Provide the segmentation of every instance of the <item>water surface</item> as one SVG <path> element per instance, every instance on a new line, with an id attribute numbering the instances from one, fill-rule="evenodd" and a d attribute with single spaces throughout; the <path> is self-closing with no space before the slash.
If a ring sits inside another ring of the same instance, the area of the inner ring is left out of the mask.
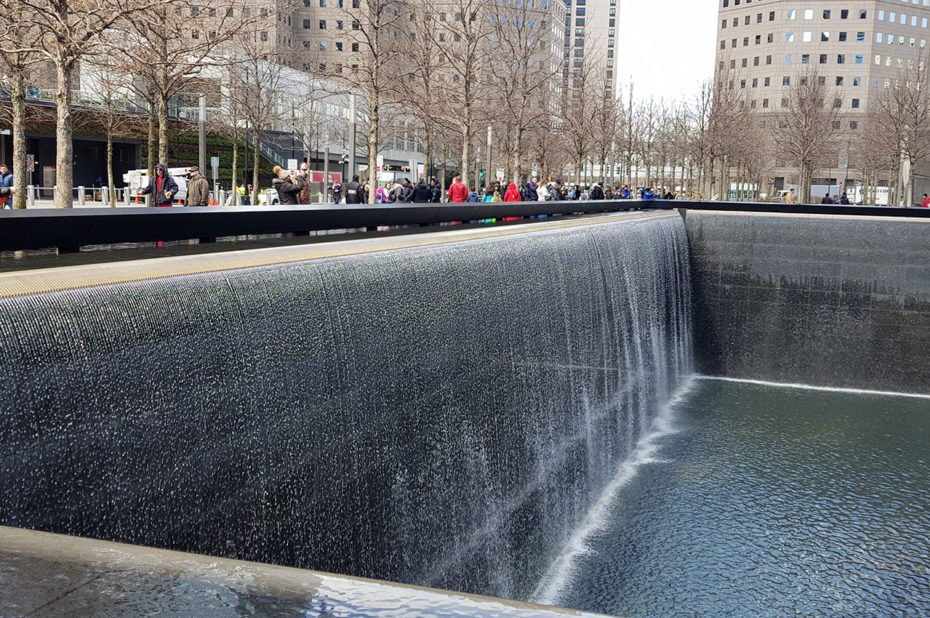
<path id="1" fill-rule="evenodd" d="M 570 582 L 556 602 L 570 607 L 629 616 L 819 614 L 824 615 L 928 614 L 930 605 L 930 399 L 846 392 L 831 392 L 714 380 L 698 380 L 691 394 L 676 406 L 673 422 L 677 431 L 663 438 L 657 462 L 644 466 L 614 501 L 608 526 L 589 540 L 590 552 L 576 561 Z"/>

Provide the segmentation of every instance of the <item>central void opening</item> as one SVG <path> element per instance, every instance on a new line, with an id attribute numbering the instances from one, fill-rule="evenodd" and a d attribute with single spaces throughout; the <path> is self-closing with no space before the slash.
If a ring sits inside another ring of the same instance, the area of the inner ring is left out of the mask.
<path id="1" fill-rule="evenodd" d="M 919 615 L 930 609 L 930 452 L 930 397 L 713 379 L 696 379 L 661 419 L 666 423 L 647 459 L 615 495 L 597 527 L 561 575 L 563 582 L 544 600 L 579 609 L 628 616 L 809 614 L 814 615 Z"/>

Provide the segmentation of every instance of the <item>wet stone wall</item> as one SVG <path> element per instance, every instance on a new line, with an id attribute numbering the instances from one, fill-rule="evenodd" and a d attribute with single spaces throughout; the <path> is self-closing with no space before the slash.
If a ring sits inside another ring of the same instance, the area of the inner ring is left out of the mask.
<path id="1" fill-rule="evenodd" d="M 689 210 L 686 220 L 692 266 L 697 370 L 712 375 L 844 387 L 930 393 L 930 362 L 926 361 L 930 343 L 930 221 L 869 218 L 698 213 Z"/>
<path id="2" fill-rule="evenodd" d="M 677 214 L 577 228 L 303 263 L 101 287 L 0 301 L 0 354 L 5 372 L 0 384 L 0 524 L 525 599 L 691 365 L 689 261 L 684 226 Z"/>

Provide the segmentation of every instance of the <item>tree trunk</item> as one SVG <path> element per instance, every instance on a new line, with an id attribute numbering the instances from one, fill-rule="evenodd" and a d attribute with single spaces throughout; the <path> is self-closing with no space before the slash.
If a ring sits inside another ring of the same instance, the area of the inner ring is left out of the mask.
<path id="1" fill-rule="evenodd" d="M 73 154 L 71 109 L 72 95 L 71 91 L 73 72 L 73 59 L 59 57 L 56 66 L 57 87 L 56 96 L 57 115 L 56 132 L 56 183 L 55 202 L 56 208 L 73 208 Z"/>
<path id="2" fill-rule="evenodd" d="M 158 102 L 158 162 L 167 166 L 169 165 L 168 158 L 168 102 L 162 95 Z"/>
<path id="3" fill-rule="evenodd" d="M 448 155 L 447 148 L 446 144 L 443 144 L 442 151 L 441 174 L 441 178 L 440 182 L 441 192 L 440 201 L 444 200 L 446 197 L 446 188 L 447 166 Z"/>
<path id="4" fill-rule="evenodd" d="M 367 144 L 368 150 L 368 182 L 370 189 L 368 199 L 369 204 L 376 204 L 377 190 L 379 181 L 377 165 L 378 142 L 380 126 L 380 99 L 378 91 L 371 91 L 369 95 L 370 121 Z"/>
<path id="5" fill-rule="evenodd" d="M 462 139 L 463 139 L 461 155 L 461 169 L 460 174 L 463 182 L 467 184 L 468 178 L 470 157 L 471 135 L 471 127 L 470 110 L 466 109 L 466 117 L 462 127 Z"/>
<path id="6" fill-rule="evenodd" d="M 27 184 L 25 122 L 25 84 L 21 74 L 13 79 L 13 90 L 11 97 L 13 121 L 12 128 L 13 152 L 13 172 L 16 195 L 11 198 L 14 209 L 26 209 L 27 196 L 26 191 Z"/>
<path id="7" fill-rule="evenodd" d="M 113 150 L 112 131 L 107 131 L 107 173 L 109 197 L 109 206 L 114 208 L 116 207 L 115 186 L 113 171 Z"/>
<path id="8" fill-rule="evenodd" d="M 428 184 L 432 173 L 431 150 L 432 146 L 430 137 L 430 133 L 428 129 L 424 129 L 424 137 L 422 141 L 422 145 L 424 150 L 424 168 L 423 181 Z"/>
<path id="9" fill-rule="evenodd" d="M 234 132 L 232 142 L 232 155 L 231 178 L 231 184 L 233 195 L 233 200 L 231 204 L 238 205 L 238 191 L 236 190 L 237 182 L 236 184 L 237 177 L 238 155 L 238 139 L 237 132 Z"/>
<path id="10" fill-rule="evenodd" d="M 521 153 L 523 138 L 523 129 L 517 128 L 516 132 L 514 154 L 512 162 L 513 166 L 513 182 L 519 185 L 521 178 Z"/>
<path id="11" fill-rule="evenodd" d="M 149 178 L 154 177 L 156 160 L 155 159 L 155 154 L 157 146 L 156 133 L 155 127 L 156 121 L 156 116 L 154 106 L 150 104 L 148 119 L 147 159 L 147 166 Z"/>
<path id="12" fill-rule="evenodd" d="M 720 158 L 720 170 L 718 192 L 720 201 L 729 201 L 728 189 L 727 166 L 726 155 Z"/>
<path id="13" fill-rule="evenodd" d="M 252 177 L 252 186 L 251 201 L 252 205 L 259 205 L 258 195 L 259 197 L 259 175 L 260 143 L 261 131 L 257 127 L 253 132 L 253 142 Z"/>

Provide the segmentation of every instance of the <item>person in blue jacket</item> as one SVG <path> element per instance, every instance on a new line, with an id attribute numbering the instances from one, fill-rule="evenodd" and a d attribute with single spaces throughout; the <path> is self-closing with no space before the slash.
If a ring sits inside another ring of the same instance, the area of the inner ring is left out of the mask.
<path id="1" fill-rule="evenodd" d="M 6 164 L 0 164 L 0 189 L 7 189 L 12 188 L 14 184 L 14 180 L 13 176 Z M 12 209 L 12 200 L 8 199 L 12 192 L 3 192 L 4 196 L 0 196 L 0 208 L 8 207 Z"/>

